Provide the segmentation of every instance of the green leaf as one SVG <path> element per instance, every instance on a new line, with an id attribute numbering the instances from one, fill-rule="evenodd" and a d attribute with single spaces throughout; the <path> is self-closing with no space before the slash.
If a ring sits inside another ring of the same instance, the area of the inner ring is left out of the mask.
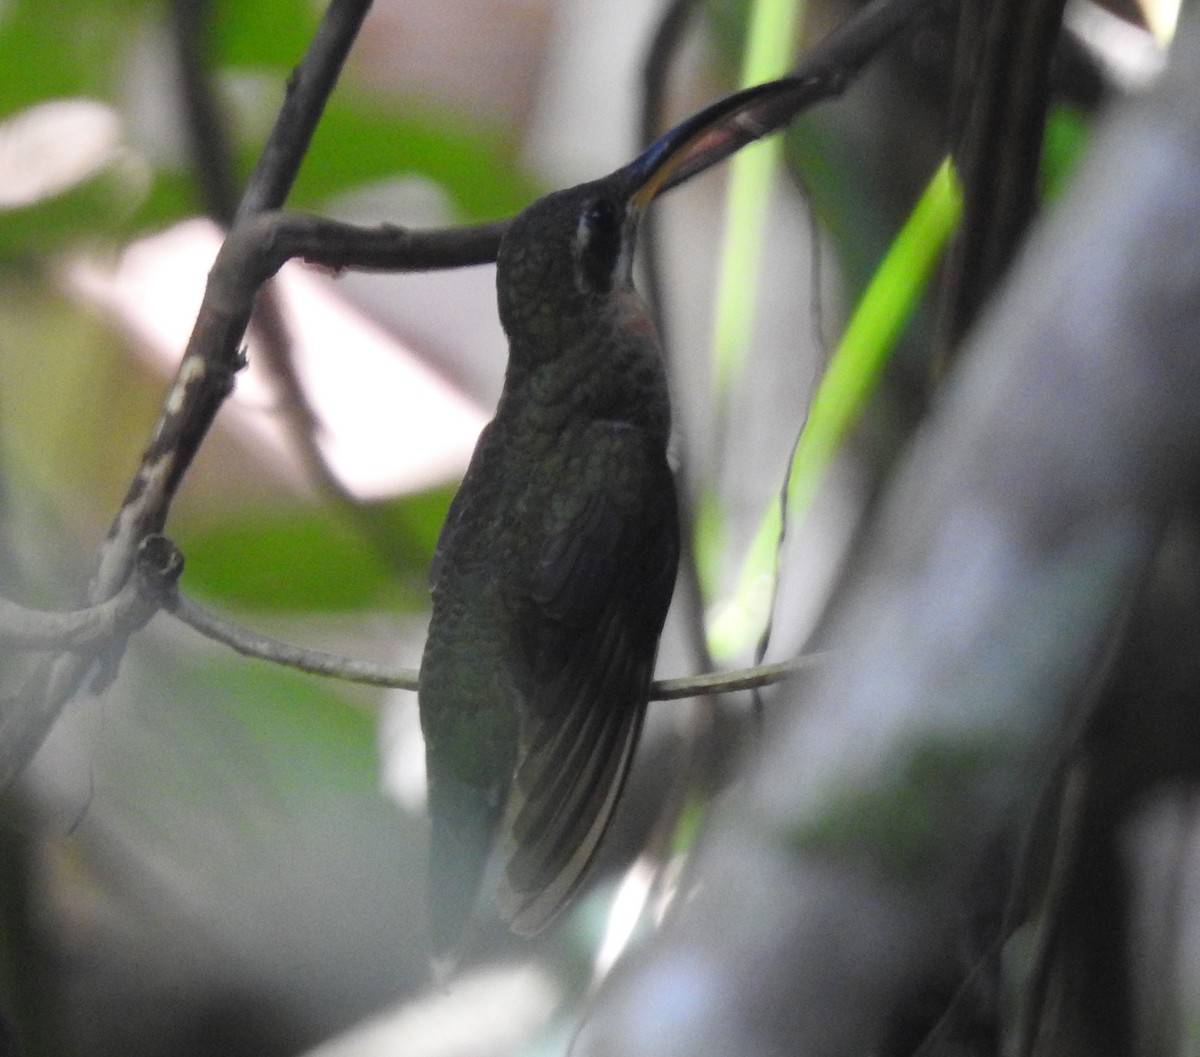
<path id="1" fill-rule="evenodd" d="M 352 707 L 325 681 L 242 659 L 227 665 L 210 665 L 203 683 L 219 689 L 226 711 L 233 715 L 257 749 L 252 755 L 278 788 L 292 786 L 310 793 L 315 784 L 367 795 L 376 788 L 378 767 L 374 718 L 364 711 Z"/>
<path id="2" fill-rule="evenodd" d="M 213 4 L 210 45 L 210 54 L 214 66 L 241 66 L 253 68 L 277 68 L 285 74 L 302 59 L 310 44 L 323 6 L 301 0 L 217 0 Z"/>
<path id="3" fill-rule="evenodd" d="M 0 81 L 0 116 L 6 117 L 32 103 L 46 99 L 92 95 L 112 101 L 116 87 L 128 68 L 124 59 L 151 4 L 149 0 L 73 0 L 65 4 L 21 0 L 0 9 Z"/>
<path id="4" fill-rule="evenodd" d="M 1058 106 L 1050 111 L 1045 132 L 1042 165 L 1042 175 L 1045 199 L 1055 201 L 1062 193 L 1074 172 L 1090 141 L 1090 126 L 1085 115 L 1074 107 Z"/>
<path id="5" fill-rule="evenodd" d="M 392 111 L 373 100 L 340 100 L 335 96 L 317 130 L 286 206 L 290 208 L 322 212 L 331 197 L 382 180 L 417 175 L 430 179 L 446 191 L 464 222 L 506 217 L 518 211 L 540 194 L 540 189 L 512 161 L 498 136 L 467 127 L 449 116 L 405 111 L 401 102 Z M 181 170 L 159 171 L 149 193 L 130 220 L 131 231 L 157 228 L 198 211 L 199 205 L 191 175 Z M 237 151 L 238 172 L 248 174 L 256 163 L 262 144 L 257 140 L 240 144 Z"/>
<path id="6" fill-rule="evenodd" d="M 26 267 L 5 270 L 0 288 L 0 348 L 4 355 L 3 383 L 0 387 L 0 415 L 5 453 L 19 462 L 23 472 L 60 502 L 69 503 L 76 517 L 89 509 L 104 524 L 118 505 L 146 442 L 147 423 L 153 422 L 161 406 L 162 382 L 153 372 L 130 360 L 123 334 Z"/>
<path id="7" fill-rule="evenodd" d="M 163 229 L 186 218 L 193 217 L 203 211 L 196 182 L 190 173 L 181 169 L 161 169 L 155 174 L 149 191 L 129 216 L 123 230 L 123 235 L 129 239 Z"/>
<path id="8" fill-rule="evenodd" d="M 436 488 L 373 504 L 368 509 L 377 533 L 385 533 L 389 544 L 388 551 L 397 560 L 405 562 L 419 573 L 422 584 L 426 583 L 428 570 L 442 526 L 457 486 Z"/>
<path id="9" fill-rule="evenodd" d="M 334 97 L 319 127 L 288 203 L 293 208 L 317 208 L 332 195 L 369 182 L 418 174 L 437 182 L 450 196 L 465 220 L 486 220 L 507 216 L 522 208 L 538 195 L 538 188 L 517 168 L 500 138 L 480 130 L 468 128 L 461 118 L 398 102 L 386 108 L 376 99 Z"/>
<path id="10" fill-rule="evenodd" d="M 304 508 L 292 510 L 268 509 L 196 530 L 184 525 L 178 540 L 187 560 L 184 587 L 242 609 L 265 611 L 348 611 L 365 608 L 419 608 L 427 601 L 415 575 L 405 577 L 387 563 L 355 527 L 319 508 Z"/>
<path id="11" fill-rule="evenodd" d="M 713 324 L 712 355 L 717 421 L 725 421 L 729 399 L 745 369 L 753 333 L 760 268 L 772 185 L 780 166 L 783 150 L 783 137 L 775 136 L 745 148 L 732 158 Z M 803 0 L 753 0 L 750 10 L 740 82 L 742 87 L 779 77 L 790 67 L 797 27 L 803 16 Z M 718 495 L 706 487 L 700 497 L 695 545 L 702 590 L 710 598 L 724 550 L 726 516 Z"/>
<path id="12" fill-rule="evenodd" d="M 256 808 L 300 808 L 338 796 L 378 799 L 378 766 L 374 718 L 368 708 L 355 707 L 350 700 L 363 696 L 337 682 L 310 677 L 266 662 L 222 655 L 177 653 L 169 656 L 146 651 L 139 654 L 142 664 L 123 674 L 134 711 L 121 743 L 120 756 L 106 766 L 116 774 L 107 781 L 120 784 L 127 808 L 136 814 L 141 839 L 172 849 L 195 817 L 233 821 L 234 832 L 253 837 L 243 829 Z M 190 835 L 172 854 L 191 855 Z"/>
<path id="13" fill-rule="evenodd" d="M 775 136 L 746 148 L 732 158 L 727 212 L 714 326 L 714 377 L 718 401 L 724 403 L 742 370 L 753 331 L 754 293 L 759 287 L 759 272 L 772 180 L 778 171 L 783 149 L 782 137 Z M 803 15 L 802 0 L 754 0 L 740 86 L 744 87 L 782 76 L 790 66 L 796 29 Z"/>

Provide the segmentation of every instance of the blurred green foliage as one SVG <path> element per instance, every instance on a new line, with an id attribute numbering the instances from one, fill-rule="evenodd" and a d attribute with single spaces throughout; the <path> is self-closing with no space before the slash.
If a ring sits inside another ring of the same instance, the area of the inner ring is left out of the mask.
<path id="1" fill-rule="evenodd" d="M 68 509 L 101 518 L 114 512 L 157 412 L 162 383 L 131 355 L 123 335 L 61 291 L 58 263 L 74 251 L 114 249 L 142 234 L 162 229 L 201 211 L 196 182 L 178 145 L 186 141 L 175 102 L 176 144 L 138 144 L 144 102 L 134 96 L 148 67 L 171 71 L 173 45 L 167 5 L 149 0 L 75 0 L 64 6 L 17 0 L 0 8 L 0 122 L 45 102 L 80 97 L 111 106 L 124 130 L 114 159 L 85 181 L 28 206 L 0 209 L 0 276 L 5 284 L 0 339 L 4 444 L 16 487 L 38 484 Z M 373 507 L 369 534 L 321 504 L 295 509 L 188 510 L 200 523 L 181 527 L 190 554 L 188 576 L 207 596 L 250 608 L 282 610 L 414 609 L 424 604 L 424 574 L 449 497 L 446 489 Z M 439 185 L 463 222 L 509 215 L 535 196 L 538 188 L 513 160 L 514 150 L 503 133 L 423 103 L 374 96 L 361 82 L 339 86 L 319 128 L 288 205 L 319 212 L 330 199 L 378 181 L 416 175 Z M 236 169 L 242 178 L 252 169 L 287 77 L 307 46 L 323 6 L 298 0 L 221 1 L 213 4 L 208 48 L 213 86 L 232 130 Z M 251 78 L 262 92 L 237 91 Z"/>
<path id="2" fill-rule="evenodd" d="M 99 237 L 118 241 L 161 228 L 202 210 L 185 152 L 172 157 L 170 146 L 155 142 L 151 151 L 139 150 L 137 124 L 145 115 L 133 95 L 141 86 L 134 75 L 148 75 L 147 53 L 158 50 L 157 62 L 170 61 L 171 34 L 164 4 L 142 0 L 75 0 L 64 6 L 16 0 L 0 11 L 0 119 L 10 118 L 41 102 L 81 97 L 109 104 L 126 123 L 127 149 L 87 181 L 32 206 L 0 212 L 0 263 L 17 261 Z M 441 186 L 463 221 L 492 219 L 511 214 L 536 195 L 537 187 L 514 162 L 511 147 L 500 133 L 425 102 L 379 98 L 359 83 L 338 89 L 321 123 L 288 205 L 317 212 L 330 197 L 378 180 L 419 174 Z M 249 4 L 229 1 L 214 5 L 209 50 L 213 83 L 233 131 L 236 169 L 243 178 L 252 170 L 290 71 L 302 56 L 316 24 L 317 6 L 292 0 L 257 0 Z M 262 91 L 238 91 L 252 80 Z"/>
<path id="3" fill-rule="evenodd" d="M 372 535 L 382 533 L 386 546 L 376 546 L 358 523 L 324 507 L 276 507 L 217 519 L 203 526 L 192 526 L 178 539 L 187 555 L 189 588 L 246 610 L 268 611 L 309 610 L 344 612 L 359 609 L 423 611 L 428 601 L 425 572 L 449 502 L 450 490 L 438 490 L 374 506 Z"/>

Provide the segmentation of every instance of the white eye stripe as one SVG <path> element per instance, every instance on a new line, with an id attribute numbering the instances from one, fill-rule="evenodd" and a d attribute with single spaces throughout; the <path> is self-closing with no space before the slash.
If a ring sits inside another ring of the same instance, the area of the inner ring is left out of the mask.
<path id="1" fill-rule="evenodd" d="M 588 285 L 583 264 L 583 259 L 590 242 L 590 227 L 587 210 L 580 214 L 572 241 L 573 280 L 578 293 L 583 294 L 588 293 Z"/>
<path id="2" fill-rule="evenodd" d="M 581 211 L 572 244 L 575 285 L 580 294 L 607 293 L 614 286 L 624 258 L 625 212 L 611 198 L 599 197 L 586 203 Z"/>

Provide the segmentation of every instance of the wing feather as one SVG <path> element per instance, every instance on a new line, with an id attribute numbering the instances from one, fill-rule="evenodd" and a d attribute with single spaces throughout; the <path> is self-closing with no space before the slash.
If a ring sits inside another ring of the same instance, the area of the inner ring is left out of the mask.
<path id="1" fill-rule="evenodd" d="M 664 457 L 649 437 L 623 423 L 596 423 L 587 439 L 579 475 L 593 487 L 568 508 L 550 509 L 543 551 L 529 591 L 535 617 L 530 644 L 531 666 L 517 767 L 506 813 L 504 860 L 499 901 L 502 914 L 517 933 L 533 934 L 550 921 L 579 886 L 607 828 L 630 767 L 646 709 L 658 641 L 674 584 L 678 555 L 678 518 L 673 482 Z"/>

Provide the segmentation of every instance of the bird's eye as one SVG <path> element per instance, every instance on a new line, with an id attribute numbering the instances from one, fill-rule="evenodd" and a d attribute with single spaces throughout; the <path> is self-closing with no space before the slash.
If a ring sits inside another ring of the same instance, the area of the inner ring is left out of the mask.
<path id="1" fill-rule="evenodd" d="M 596 197 L 585 206 L 580 216 L 577 238 L 577 258 L 581 281 L 591 290 L 601 293 L 610 292 L 621 251 L 623 215 L 611 199 Z"/>

